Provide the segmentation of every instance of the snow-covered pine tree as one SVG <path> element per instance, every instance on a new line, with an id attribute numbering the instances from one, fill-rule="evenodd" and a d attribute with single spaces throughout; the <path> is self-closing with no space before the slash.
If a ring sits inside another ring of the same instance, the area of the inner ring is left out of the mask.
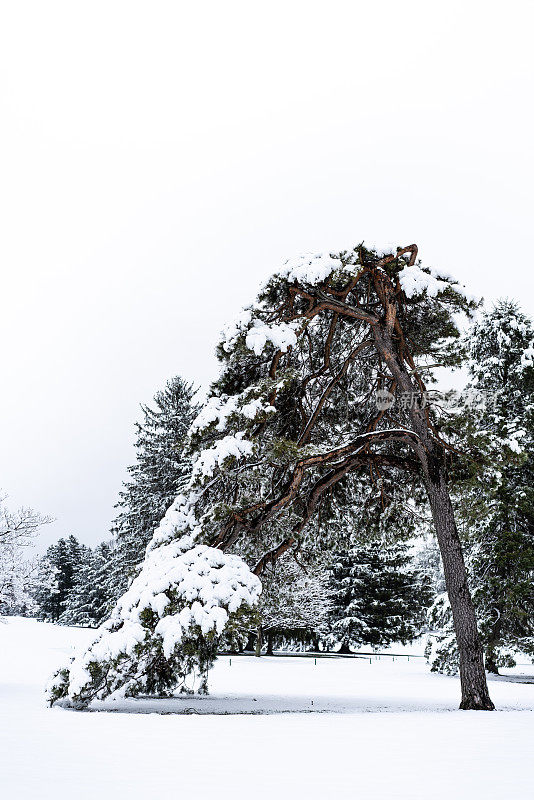
<path id="1" fill-rule="evenodd" d="M 455 315 L 476 307 L 455 280 L 418 264 L 415 244 L 384 255 L 360 246 L 336 256 L 306 256 L 290 261 L 269 280 L 256 303 L 225 330 L 218 352 L 224 367 L 191 431 L 191 446 L 196 453 L 191 479 L 183 494 L 177 498 L 148 547 L 145 564 L 94 644 L 53 682 L 50 700 L 66 697 L 79 704 L 117 690 L 128 692 L 171 683 L 189 669 L 193 634 L 211 637 L 224 628 L 234 612 L 253 601 L 258 593 L 253 579 L 291 548 L 312 546 L 319 514 L 335 494 L 337 485 L 368 474 L 368 483 L 387 505 L 389 489 L 404 487 L 408 473 L 425 486 L 439 543 L 460 651 L 461 708 L 492 709 L 474 611 L 448 488 L 448 443 L 440 434 L 439 408 L 429 408 L 423 373 L 431 378 L 433 366 L 457 364 Z M 245 539 L 264 549 L 251 574 L 240 557 L 227 555 Z M 376 389 L 401 402 L 376 408 Z M 235 576 L 218 590 L 216 564 Z"/>
<path id="2" fill-rule="evenodd" d="M 468 337 L 470 382 L 467 392 L 467 402 L 459 419 L 470 433 L 470 443 L 478 453 L 477 466 L 462 475 L 455 492 L 458 516 L 468 551 L 468 565 L 485 653 L 486 669 L 496 673 L 499 666 L 512 666 L 514 653 L 520 651 L 534 655 L 534 345 L 532 323 L 513 302 L 502 300 L 483 315 L 473 327 Z M 458 668 L 458 655 L 451 625 L 450 607 L 444 597 L 438 597 L 430 621 L 438 631 L 429 652 L 433 669 L 450 672 Z"/>
<path id="3" fill-rule="evenodd" d="M 207 675 L 216 655 L 217 638 L 225 629 L 230 637 L 234 623 L 240 629 L 240 616 L 256 603 L 262 585 L 239 557 L 211 547 L 195 544 L 200 526 L 181 495 L 170 508 L 155 533 L 141 570 L 114 609 L 110 618 L 99 629 L 87 650 L 72 660 L 69 667 L 58 670 L 47 687 L 49 703 L 61 701 L 76 708 L 85 708 L 92 700 L 146 694 L 170 695 L 178 689 L 183 692 L 207 693 Z M 191 534 L 183 535 L 188 528 Z"/>
<path id="4" fill-rule="evenodd" d="M 39 616 L 47 621 L 58 622 L 69 606 L 69 602 L 75 586 L 77 571 L 83 568 L 91 554 L 90 549 L 78 541 L 75 536 L 71 535 L 66 539 L 62 538 L 55 544 L 50 546 L 40 563 L 39 576 L 39 583 L 34 596 L 39 606 Z"/>
<path id="5" fill-rule="evenodd" d="M 141 405 L 142 421 L 136 424 L 136 462 L 128 468 L 130 479 L 125 483 L 117 507 L 121 510 L 111 527 L 117 539 L 113 554 L 114 569 L 113 588 L 113 599 L 118 598 L 124 591 L 136 568 L 143 560 L 146 547 L 159 523 L 190 475 L 191 469 L 191 459 L 184 452 L 184 444 L 188 430 L 199 409 L 193 402 L 194 388 L 178 376 L 168 381 L 164 389 L 155 394 L 152 405 Z"/>
<path id="6" fill-rule="evenodd" d="M 81 559 L 73 575 L 73 584 L 64 601 L 65 608 L 58 620 L 59 624 L 89 627 L 97 627 L 107 615 L 112 597 L 111 592 L 112 588 L 110 580 L 112 569 L 111 546 L 105 542 L 98 545 L 93 551 L 85 547 L 81 553 Z"/>
<path id="7" fill-rule="evenodd" d="M 108 617 L 113 606 L 116 595 L 115 578 L 116 580 L 115 565 L 113 554 L 113 542 L 102 542 L 95 548 L 94 553 L 95 566 L 94 573 L 94 583 L 97 588 L 93 597 L 91 608 L 91 616 L 92 622 L 88 623 L 93 627 L 97 627 Z"/>
<path id="8" fill-rule="evenodd" d="M 379 648 L 395 642 L 408 643 L 421 634 L 425 623 L 427 606 L 432 602 L 428 578 L 418 570 L 414 560 L 410 557 L 408 545 L 402 542 L 384 542 L 376 541 L 357 546 L 339 553 L 330 567 L 332 608 L 329 640 L 331 645 L 340 644 L 339 652 L 348 653 L 353 648 L 364 646 Z"/>

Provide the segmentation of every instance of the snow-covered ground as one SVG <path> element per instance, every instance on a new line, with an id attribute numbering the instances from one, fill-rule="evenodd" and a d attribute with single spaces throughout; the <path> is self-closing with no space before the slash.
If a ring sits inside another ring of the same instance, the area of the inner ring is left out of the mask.
<path id="1" fill-rule="evenodd" d="M 322 797 L 335 790 L 349 797 L 478 800 L 505 798 L 530 800 L 534 795 L 532 748 L 534 725 L 534 667 L 519 667 L 490 682 L 490 690 L 499 712 L 458 712 L 459 688 L 457 679 L 429 674 L 423 659 L 342 659 L 278 658 L 220 657 L 210 678 L 210 697 L 154 701 L 132 700 L 99 705 L 117 713 L 85 713 L 45 707 L 42 685 L 72 646 L 82 646 L 92 634 L 87 630 L 59 627 L 25 619 L 0 619 L 0 796 L 7 800 L 84 798 L 107 800 L 167 798 Z"/>

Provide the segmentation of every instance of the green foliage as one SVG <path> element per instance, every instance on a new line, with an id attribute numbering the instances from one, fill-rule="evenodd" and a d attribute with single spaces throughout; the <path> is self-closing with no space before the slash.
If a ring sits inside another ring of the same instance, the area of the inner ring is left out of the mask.
<path id="1" fill-rule="evenodd" d="M 493 671 L 512 662 L 514 653 L 521 652 L 534 655 L 534 403 L 533 332 L 531 321 L 511 301 L 500 301 L 474 325 L 466 341 L 470 357 L 471 380 L 466 393 L 468 400 L 451 425 L 461 428 L 470 458 L 456 459 L 452 473 L 455 483 L 454 495 L 461 532 L 467 549 L 467 562 L 475 605 L 488 668 Z M 443 631 L 431 653 L 435 669 L 453 671 L 457 665 L 456 646 L 453 638 L 450 610 L 438 604 L 432 623 Z M 479 393 L 482 400 L 473 403 Z"/>
<path id="2" fill-rule="evenodd" d="M 112 529 L 116 537 L 116 547 L 113 554 L 112 598 L 116 599 L 123 593 L 143 558 L 146 547 L 156 527 L 190 475 L 191 469 L 191 459 L 185 452 L 186 436 L 192 421 L 198 412 L 198 407 L 193 402 L 194 388 L 178 376 L 168 381 L 164 389 L 156 393 L 152 406 L 141 405 L 143 421 L 136 424 L 136 463 L 128 468 L 130 479 L 125 483 L 117 506 L 121 511 L 114 521 Z"/>
<path id="3" fill-rule="evenodd" d="M 410 557 L 407 545 L 400 543 L 387 544 L 377 541 L 338 553 L 330 568 L 331 576 L 331 593 L 333 607 L 330 619 L 331 632 L 329 637 L 331 644 L 340 644 L 343 650 L 364 645 L 379 648 L 394 642 L 408 643 L 422 633 L 425 622 L 425 612 L 431 601 L 429 582 Z"/>
<path id="4" fill-rule="evenodd" d="M 107 615 L 112 595 L 112 552 L 109 544 L 101 543 L 94 550 L 80 543 L 72 535 L 68 540 L 60 539 L 56 544 L 49 547 L 39 566 L 39 579 L 34 594 L 38 607 L 38 614 L 41 618 L 64 625 L 73 625 L 89 627 L 97 627 Z"/>
<path id="5" fill-rule="evenodd" d="M 39 614 L 40 618 L 57 623 L 69 606 L 69 602 L 75 589 L 76 580 L 91 554 L 90 549 L 79 542 L 72 534 L 68 539 L 61 538 L 55 545 L 50 546 L 40 564 L 38 585 L 35 592 L 35 599 L 39 606 Z"/>

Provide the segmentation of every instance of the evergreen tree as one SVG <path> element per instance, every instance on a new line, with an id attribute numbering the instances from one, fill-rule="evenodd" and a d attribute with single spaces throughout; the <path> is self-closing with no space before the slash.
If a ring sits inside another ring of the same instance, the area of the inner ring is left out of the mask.
<path id="1" fill-rule="evenodd" d="M 330 643 L 342 645 L 339 652 L 348 653 L 351 648 L 367 645 L 377 649 L 394 642 L 407 643 L 421 634 L 425 620 L 425 612 L 431 600 L 429 581 L 410 558 L 407 545 L 399 542 L 388 544 L 376 540 L 339 553 L 331 567 L 332 605 Z"/>
<path id="2" fill-rule="evenodd" d="M 89 627 L 98 627 L 107 614 L 112 595 L 112 587 L 110 581 L 112 571 L 111 546 L 107 543 L 102 543 L 93 550 L 84 549 L 82 553 L 82 559 L 74 572 L 72 588 L 68 593 L 64 603 L 65 608 L 58 620 L 59 624 Z"/>
<path id="3" fill-rule="evenodd" d="M 154 531 L 190 474 L 190 458 L 184 454 L 184 445 L 189 426 L 199 410 L 192 401 L 195 389 L 178 376 L 167 382 L 163 390 L 156 393 L 153 406 L 141 405 L 143 420 L 136 424 L 136 463 L 128 468 L 130 479 L 124 485 L 117 507 L 121 510 L 112 527 L 116 537 L 116 547 L 113 554 L 114 566 L 113 597 L 117 598 L 125 589 L 138 564 L 143 560 L 146 547 Z"/>
<path id="4" fill-rule="evenodd" d="M 39 585 L 34 596 L 40 608 L 39 616 L 47 621 L 57 622 L 68 608 L 70 599 L 75 586 L 77 571 L 82 569 L 90 553 L 90 549 L 80 543 L 72 534 L 68 539 L 61 538 L 58 542 L 47 549 L 45 556 L 41 561 L 39 573 Z"/>
<path id="5" fill-rule="evenodd" d="M 94 621 L 89 624 L 95 627 L 99 626 L 108 616 L 116 595 L 115 578 L 115 568 L 113 543 L 107 542 L 101 542 L 94 551 L 95 567 L 93 576 L 94 584 L 97 589 L 94 594 L 91 607 L 90 618 Z"/>
<path id="6" fill-rule="evenodd" d="M 466 403 L 460 418 L 478 452 L 478 464 L 459 481 L 456 491 L 458 511 L 468 552 L 468 565 L 485 653 L 486 669 L 498 673 L 498 667 L 513 665 L 513 652 L 534 653 L 534 408 L 533 329 L 530 320 L 520 312 L 517 304 L 504 300 L 499 302 L 475 324 L 468 338 L 470 380 Z M 453 672 L 457 665 L 456 645 L 450 629 L 450 610 L 444 598 L 439 597 L 434 607 L 431 620 L 439 632 L 430 652 L 433 668 Z"/>

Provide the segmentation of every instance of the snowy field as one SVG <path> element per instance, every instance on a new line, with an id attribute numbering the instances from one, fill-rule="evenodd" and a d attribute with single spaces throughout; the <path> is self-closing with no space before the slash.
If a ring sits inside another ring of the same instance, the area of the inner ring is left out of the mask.
<path id="1" fill-rule="evenodd" d="M 423 659 L 344 659 L 282 658 L 220 657 L 211 674 L 209 697 L 154 701 L 134 700 L 100 704 L 96 713 L 50 709 L 44 704 L 43 687 L 50 673 L 74 646 L 83 645 L 93 633 L 24 619 L 1 619 L 0 624 L 0 796 L 6 800 L 48 798 L 112 799 L 289 797 L 324 798 L 327 792 L 340 791 L 342 797 L 397 798 L 450 798 L 530 800 L 534 795 L 533 737 L 534 731 L 534 667 L 519 667 L 491 681 L 490 690 L 499 712 L 458 712 L 459 688 L 457 679 L 429 674 Z"/>

